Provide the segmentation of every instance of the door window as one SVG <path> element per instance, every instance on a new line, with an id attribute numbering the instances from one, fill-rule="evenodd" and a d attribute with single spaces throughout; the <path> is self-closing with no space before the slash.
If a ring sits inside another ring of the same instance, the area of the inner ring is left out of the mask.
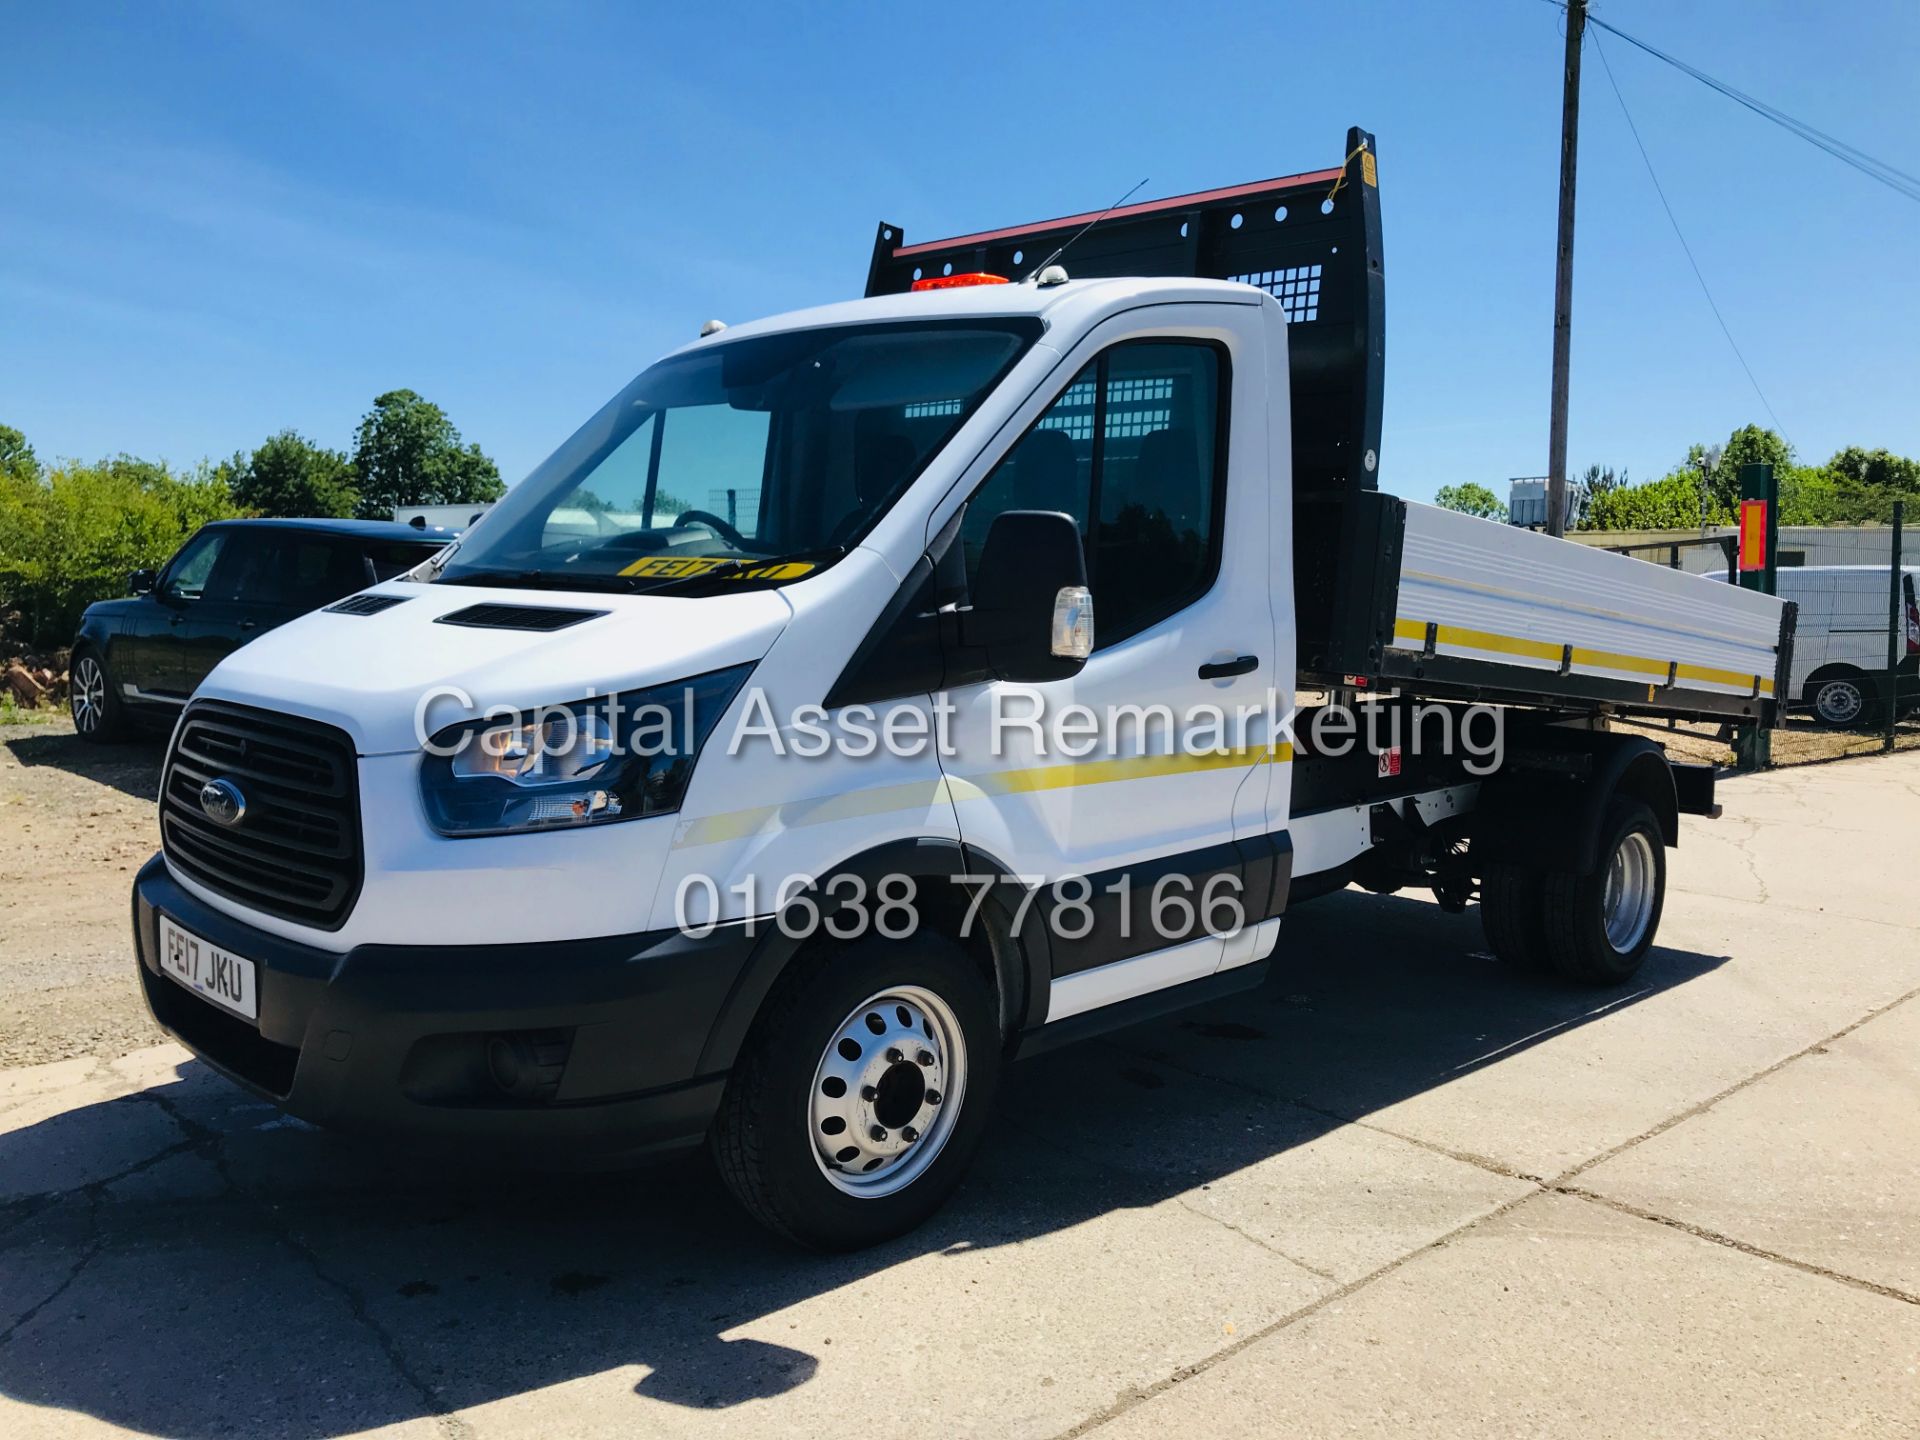
<path id="1" fill-rule="evenodd" d="M 358 547 L 324 535 L 291 531 L 272 536 L 257 552 L 257 558 L 237 583 L 233 599 L 248 603 L 283 607 L 298 611 L 313 609 L 365 587 L 368 582 L 367 569 Z"/>
<path id="2" fill-rule="evenodd" d="M 1084 369 L 992 471 L 970 502 L 961 532 L 970 583 L 993 518 L 1012 509 L 1061 511 L 1074 519 L 1086 544 L 1089 580 L 1095 599 L 1097 645 L 1104 648 L 1155 624 L 1206 593 L 1218 568 L 1222 500 L 1220 397 L 1225 361 L 1220 347 L 1201 342 L 1157 341 L 1117 345 Z"/>
<path id="3" fill-rule="evenodd" d="M 253 527 L 240 527 L 227 531 L 225 543 L 206 581 L 202 597 L 208 600 L 232 603 L 253 598 L 258 576 L 264 566 L 270 539 L 267 534 Z"/>
<path id="4" fill-rule="evenodd" d="M 215 566 L 226 547 L 230 532 L 223 530 L 202 530 L 182 549 L 168 569 L 164 591 L 169 597 L 180 600 L 199 600 L 205 592 Z"/>

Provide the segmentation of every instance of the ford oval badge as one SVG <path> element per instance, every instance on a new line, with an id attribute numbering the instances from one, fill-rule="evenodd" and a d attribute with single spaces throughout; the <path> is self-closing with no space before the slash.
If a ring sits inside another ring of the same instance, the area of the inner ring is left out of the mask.
<path id="1" fill-rule="evenodd" d="M 208 818 L 224 826 L 232 826 L 240 823 L 246 812 L 246 799 L 236 784 L 226 778 L 217 778 L 204 783 L 199 792 L 200 806 Z"/>

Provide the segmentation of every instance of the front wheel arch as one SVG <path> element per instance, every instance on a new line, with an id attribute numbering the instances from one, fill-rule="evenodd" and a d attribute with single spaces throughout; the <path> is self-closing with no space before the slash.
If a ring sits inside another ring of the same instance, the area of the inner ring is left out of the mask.
<path id="1" fill-rule="evenodd" d="M 1643 803 L 1653 812 L 1665 847 L 1679 845 L 1678 797 L 1666 753 L 1648 737 L 1610 732 L 1569 732 L 1543 738 L 1538 749 L 1524 754 L 1529 762 L 1494 776 L 1483 785 L 1481 800 L 1469 820 L 1470 852 L 1479 866 L 1502 862 L 1528 869 L 1552 869 L 1587 875 L 1595 869 L 1608 807 L 1619 795 Z"/>
<path id="2" fill-rule="evenodd" d="M 840 876 L 855 876 L 866 882 L 868 895 L 889 874 L 904 874 L 916 880 L 916 907 L 924 928 L 961 946 L 994 985 L 998 997 L 1003 1041 L 1010 1044 L 1014 1036 L 1043 1015 L 1052 963 L 1038 906 L 1028 906 L 1023 928 L 1015 935 L 1007 900 L 1013 893 L 1005 867 L 952 837 L 919 837 L 888 842 L 823 869 L 803 896 L 817 904 L 822 922 L 837 915 L 846 902 L 832 887 Z M 733 1067 L 759 1014 L 784 973 L 822 948 L 847 943 L 823 933 L 790 935 L 769 919 L 712 1027 L 700 1058 L 698 1074 L 720 1073 Z M 981 881 L 993 881 L 969 934 L 962 934 L 967 912 Z"/>

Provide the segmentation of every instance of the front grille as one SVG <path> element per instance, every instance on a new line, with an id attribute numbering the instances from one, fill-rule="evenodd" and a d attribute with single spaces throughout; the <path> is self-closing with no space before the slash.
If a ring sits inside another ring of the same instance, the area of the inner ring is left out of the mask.
<path id="1" fill-rule="evenodd" d="M 489 602 L 476 604 L 438 617 L 436 623 L 461 626 L 551 632 L 606 615 L 608 611 L 561 607 L 524 606 Z"/>
<path id="2" fill-rule="evenodd" d="M 350 914 L 362 884 L 362 860 L 354 748 L 348 736 L 334 727 L 224 702 L 200 701 L 190 705 L 179 726 L 164 769 L 160 813 L 163 847 L 170 862 L 187 877 L 250 908 L 320 929 L 337 930 Z M 245 797 L 245 810 L 235 824 L 220 824 L 201 805 L 201 787 L 218 778 L 232 782 Z"/>

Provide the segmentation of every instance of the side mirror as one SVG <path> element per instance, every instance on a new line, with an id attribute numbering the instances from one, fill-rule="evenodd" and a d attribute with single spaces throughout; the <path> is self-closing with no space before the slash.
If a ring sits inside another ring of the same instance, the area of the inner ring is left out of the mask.
<path id="1" fill-rule="evenodd" d="M 136 596 L 151 593 L 155 587 L 157 575 L 153 569 L 140 569 L 131 573 L 128 582 L 129 593 Z"/>
<path id="2" fill-rule="evenodd" d="M 968 644 L 984 650 L 987 670 L 997 679 L 1027 683 L 1067 678 L 1078 673 L 1093 649 L 1093 602 L 1086 583 L 1085 553 L 1076 524 L 1062 512 L 1008 511 L 995 518 L 988 533 L 973 586 L 972 603 L 964 618 L 963 635 Z"/>

